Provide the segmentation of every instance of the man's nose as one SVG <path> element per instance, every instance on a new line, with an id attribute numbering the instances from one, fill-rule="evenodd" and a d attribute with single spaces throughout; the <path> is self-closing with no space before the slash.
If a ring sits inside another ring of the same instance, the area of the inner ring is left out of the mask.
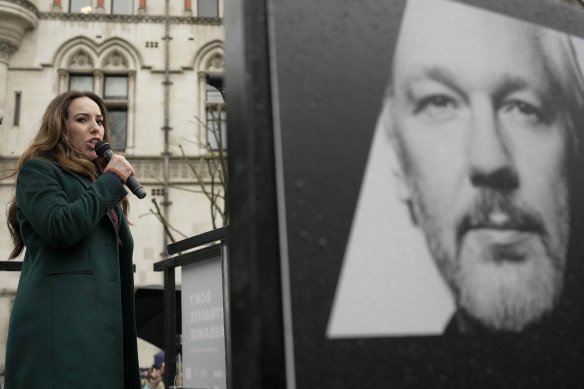
<path id="1" fill-rule="evenodd" d="M 479 109 L 475 109 L 472 114 L 471 133 L 469 140 L 470 144 L 468 148 L 469 168 L 469 177 L 474 187 L 485 187 L 498 190 L 509 191 L 517 188 L 519 184 L 519 179 L 513 159 L 512 148 L 503 135 L 496 116 L 496 113 L 491 104 L 486 103 Z"/>

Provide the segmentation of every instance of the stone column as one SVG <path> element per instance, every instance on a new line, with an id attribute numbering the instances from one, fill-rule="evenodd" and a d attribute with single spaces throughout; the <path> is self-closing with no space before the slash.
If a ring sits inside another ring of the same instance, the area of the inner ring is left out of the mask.
<path id="1" fill-rule="evenodd" d="M 146 6 L 146 0 L 140 0 L 139 4 L 138 13 L 139 15 L 143 15 L 147 13 Z"/>
<path id="2" fill-rule="evenodd" d="M 8 42 L 0 40 L 0 120 L 4 120 L 5 109 L 7 89 L 8 75 L 8 62 L 11 55 L 16 51 L 17 47 Z"/>
<path id="3" fill-rule="evenodd" d="M 68 84 L 69 77 L 69 73 L 67 70 L 63 69 L 59 69 L 58 72 L 58 90 L 59 94 L 66 92 L 69 89 Z"/>
<path id="4" fill-rule="evenodd" d="M 134 70 L 130 70 L 128 73 L 128 107 L 127 122 L 126 151 L 133 153 L 135 152 L 135 139 L 136 135 L 135 128 L 135 115 L 136 95 L 135 91 L 136 87 L 136 78 L 137 72 Z"/>
<path id="5" fill-rule="evenodd" d="M 62 9 L 61 0 L 53 0 L 52 9 L 53 12 L 62 12 Z"/>
<path id="6" fill-rule="evenodd" d="M 185 0 L 185 9 L 184 11 L 185 15 L 190 16 L 192 16 L 192 7 L 191 0 Z"/>
<path id="7" fill-rule="evenodd" d="M 95 6 L 95 13 L 97 14 L 101 14 L 105 13 L 105 8 L 103 4 L 103 0 L 97 0 L 97 4 Z"/>
<path id="8" fill-rule="evenodd" d="M 94 70 L 93 72 L 94 82 L 93 89 L 94 87 L 93 92 L 103 98 L 104 75 L 103 71 L 99 70 Z"/>
<path id="9" fill-rule="evenodd" d="M 104 0 L 97 0 L 96 9 L 96 13 L 101 14 L 105 13 Z"/>

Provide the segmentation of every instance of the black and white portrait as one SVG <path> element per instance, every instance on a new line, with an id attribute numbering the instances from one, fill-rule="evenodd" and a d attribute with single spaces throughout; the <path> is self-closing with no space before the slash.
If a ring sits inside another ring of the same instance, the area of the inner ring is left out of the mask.
<path id="1" fill-rule="evenodd" d="M 327 329 L 328 338 L 499 333 L 515 333 L 555 328 L 562 317 L 570 317 L 580 288 L 576 285 L 582 271 L 578 240 L 582 222 L 582 202 L 584 111 L 584 84 L 582 76 L 582 40 L 545 27 L 461 3 L 442 0 L 409 0 L 405 9 L 394 54 L 389 80 L 380 110 Z"/>

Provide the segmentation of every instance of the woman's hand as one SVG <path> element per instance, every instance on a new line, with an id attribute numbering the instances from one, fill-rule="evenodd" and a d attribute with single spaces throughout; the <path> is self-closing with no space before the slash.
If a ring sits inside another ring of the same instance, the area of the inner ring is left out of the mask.
<path id="1" fill-rule="evenodd" d="M 132 174 L 134 174 L 134 170 L 130 163 L 126 160 L 124 156 L 119 155 L 115 154 L 111 158 L 107 166 L 106 165 L 106 170 L 109 168 L 114 170 L 118 172 L 124 176 L 123 179 L 126 180 Z"/>

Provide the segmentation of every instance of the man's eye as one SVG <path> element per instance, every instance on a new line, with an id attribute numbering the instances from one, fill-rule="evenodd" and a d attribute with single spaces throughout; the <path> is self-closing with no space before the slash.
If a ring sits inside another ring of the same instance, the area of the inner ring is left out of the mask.
<path id="1" fill-rule="evenodd" d="M 520 101 L 513 101 L 508 104 L 509 110 L 511 110 L 515 109 L 519 112 L 525 115 L 539 115 L 539 109 L 532 105 L 528 103 Z"/>
<path id="2" fill-rule="evenodd" d="M 502 112 L 508 116 L 518 121 L 520 120 L 530 125 L 534 125 L 540 122 L 546 122 L 546 116 L 541 108 L 533 104 L 524 101 L 518 100 L 513 100 L 506 103 L 503 107 Z"/>
<path id="3" fill-rule="evenodd" d="M 415 112 L 417 114 L 423 114 L 427 115 L 431 117 L 441 118 L 445 118 L 451 113 L 458 107 L 456 100 L 451 97 L 444 95 L 432 95 L 423 98 L 419 101 L 416 107 Z"/>

